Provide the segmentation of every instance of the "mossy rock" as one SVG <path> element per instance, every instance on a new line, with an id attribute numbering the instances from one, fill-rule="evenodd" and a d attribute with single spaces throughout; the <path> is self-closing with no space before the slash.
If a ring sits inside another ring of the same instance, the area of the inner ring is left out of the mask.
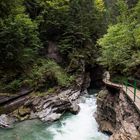
<path id="1" fill-rule="evenodd" d="M 28 119 L 30 115 L 30 110 L 31 112 L 30 108 L 28 108 L 21 106 L 23 107 L 21 107 L 13 112 L 12 111 L 12 115 L 16 118 L 21 121 Z"/>
<path id="2" fill-rule="evenodd" d="M 18 113 L 20 116 L 24 116 L 31 113 L 29 112 L 31 111 L 30 108 L 27 108 L 22 106 L 22 108 L 21 106 L 18 110 Z"/>

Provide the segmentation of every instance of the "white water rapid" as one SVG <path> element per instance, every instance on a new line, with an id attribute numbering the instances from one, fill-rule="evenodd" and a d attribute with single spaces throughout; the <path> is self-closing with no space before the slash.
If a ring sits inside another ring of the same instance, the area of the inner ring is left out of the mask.
<path id="1" fill-rule="evenodd" d="M 79 103 L 79 105 L 81 109 L 78 115 L 69 117 L 70 118 L 65 119 L 61 121 L 62 126 L 61 127 L 53 126 L 50 127 L 46 129 L 46 130 L 50 131 L 53 135 L 53 140 L 108 140 L 108 137 L 100 132 L 98 130 L 98 125 L 94 117 L 94 116 L 96 109 L 96 98 L 92 95 L 87 96 L 89 97 L 83 97 L 83 99 L 81 103 Z"/>
<path id="2" fill-rule="evenodd" d="M 83 97 L 82 97 L 79 104 L 81 109 L 78 115 L 65 114 L 59 121 L 53 122 L 55 123 L 48 125 L 49 124 L 45 124 L 37 120 L 27 121 L 26 121 L 16 124 L 15 128 L 11 130 L 6 130 L 0 129 L 0 140 L 108 140 L 109 138 L 108 136 L 98 131 L 98 125 L 94 117 L 94 115 L 96 111 L 96 97 L 93 95 L 88 95 Z"/>

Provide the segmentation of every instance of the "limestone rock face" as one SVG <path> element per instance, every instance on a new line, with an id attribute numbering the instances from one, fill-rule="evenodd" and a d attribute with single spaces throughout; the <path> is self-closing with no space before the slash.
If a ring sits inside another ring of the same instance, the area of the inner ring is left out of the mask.
<path id="1" fill-rule="evenodd" d="M 120 129 L 113 134 L 110 138 L 110 140 L 140 140 L 140 134 L 136 128 L 134 124 L 135 123 L 129 123 L 125 121 L 124 121 Z"/>
<path id="2" fill-rule="evenodd" d="M 47 117 L 46 117 L 41 120 L 46 122 L 47 121 L 51 122 L 57 120 L 61 117 L 62 114 L 54 113 L 49 114 Z"/>
<path id="3" fill-rule="evenodd" d="M 97 106 L 96 119 L 99 124 L 99 128 L 102 132 L 106 132 L 113 135 L 110 138 L 110 140 L 140 140 L 140 133 L 139 129 L 140 123 L 140 115 L 135 108 L 133 104 L 122 91 L 117 91 L 113 92 L 113 90 L 108 88 L 109 89 L 107 89 L 100 91 L 97 97 Z"/>
<path id="4" fill-rule="evenodd" d="M 76 101 L 79 97 L 81 95 L 81 91 L 79 90 L 69 89 L 65 89 L 67 90 L 60 91 L 60 93 L 49 95 L 48 95 L 41 97 L 38 96 L 29 98 L 25 103 L 24 105 L 20 107 L 9 115 L 16 117 L 15 118 L 19 121 L 21 121 L 29 119 L 33 119 L 37 118 L 41 120 L 42 121 L 49 121 L 51 122 L 59 119 L 64 112 L 68 111 L 74 114 L 76 114 L 79 112 L 80 108 Z"/>
<path id="5" fill-rule="evenodd" d="M 49 41 L 48 46 L 48 48 L 46 54 L 48 55 L 45 55 L 49 58 L 53 59 L 57 62 L 59 63 L 62 62 L 62 58 L 59 51 L 57 44 L 55 42 Z"/>
<path id="6" fill-rule="evenodd" d="M 75 114 L 75 115 L 79 113 L 80 109 L 79 105 L 78 105 L 75 103 L 73 103 L 70 108 L 70 112 L 73 114 Z"/>
<path id="7" fill-rule="evenodd" d="M 108 134 L 112 134 L 114 131 L 114 129 L 111 123 L 107 121 L 103 120 L 100 122 L 100 130 L 103 132 L 107 132 Z"/>
<path id="8" fill-rule="evenodd" d="M 0 127 L 3 128 L 12 128 L 12 123 L 13 125 L 14 120 L 5 114 L 2 114 L 0 117 Z"/>
<path id="9" fill-rule="evenodd" d="M 59 119 L 61 116 L 65 111 L 69 111 L 74 114 L 77 114 L 79 111 L 79 107 L 75 102 L 75 101 L 80 95 L 80 91 L 73 91 L 72 89 L 68 89 L 68 90 L 63 91 L 59 94 L 57 95 L 44 98 L 45 99 L 40 98 L 40 100 L 36 105 L 36 100 L 34 99 L 35 103 L 34 101 L 33 104 L 30 106 L 33 106 L 35 111 L 36 116 L 43 121 L 53 121 Z"/>
<path id="10" fill-rule="evenodd" d="M 29 119 L 31 110 L 29 109 L 31 108 L 27 108 L 24 106 L 22 106 L 20 107 L 12 113 L 12 116 L 19 120 L 19 121 L 23 121 L 24 120 Z"/>
<path id="11" fill-rule="evenodd" d="M 90 86 L 90 80 L 89 73 L 87 73 L 84 71 L 83 70 L 83 74 L 76 75 L 77 79 L 73 85 L 72 84 L 69 88 L 63 87 L 61 90 L 61 87 L 56 87 L 54 93 L 51 93 L 51 94 L 47 92 L 42 94 L 42 95 L 33 93 L 29 95 L 27 95 L 25 99 L 23 96 L 24 100 L 25 101 L 21 103 L 23 104 L 17 104 L 17 108 L 11 111 L 11 109 L 8 113 L 6 112 L 8 115 L 14 117 L 16 121 L 22 121 L 30 119 L 39 119 L 42 121 L 54 121 L 58 119 L 66 112 L 70 112 L 74 114 L 76 114 L 79 112 L 80 108 L 77 102 L 78 102 L 78 98 L 82 95 L 86 93 L 86 89 Z M 10 109 L 12 103 L 11 103 L 7 105 Z M 20 101 L 23 100 L 21 99 L 23 98 L 21 96 Z"/>

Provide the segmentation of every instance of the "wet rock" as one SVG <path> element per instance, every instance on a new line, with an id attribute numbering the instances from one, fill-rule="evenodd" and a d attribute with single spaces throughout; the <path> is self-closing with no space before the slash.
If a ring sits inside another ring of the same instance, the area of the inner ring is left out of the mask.
<path id="1" fill-rule="evenodd" d="M 29 119 L 36 119 L 37 118 L 37 114 L 35 112 L 31 111 L 30 114 L 29 118 L 30 117 Z"/>
<path id="2" fill-rule="evenodd" d="M 108 93 L 109 94 L 108 90 L 101 90 L 97 96 L 98 100 L 96 101 L 103 100 L 107 97 Z"/>
<path id="3" fill-rule="evenodd" d="M 3 128 L 12 128 L 12 125 L 14 121 L 14 119 L 5 114 L 2 114 L 0 117 L 0 127 Z"/>
<path id="4" fill-rule="evenodd" d="M 18 110 L 18 114 L 21 116 L 27 116 L 25 115 L 30 114 L 30 110 L 31 112 L 30 108 L 26 108 L 22 106 L 22 108 L 21 106 Z"/>
<path id="5" fill-rule="evenodd" d="M 61 91 L 60 93 L 53 95 L 49 95 L 45 97 L 35 97 L 31 99 L 30 100 L 30 104 L 27 100 L 27 103 L 25 103 L 26 107 L 20 108 L 18 110 L 18 115 L 20 116 L 20 120 L 21 120 L 21 115 L 23 120 L 25 118 L 29 115 L 30 120 L 31 119 L 38 118 L 43 121 L 52 121 L 60 118 L 62 114 L 66 111 L 70 111 L 71 113 L 76 114 L 78 113 L 80 109 L 79 105 L 77 105 L 75 101 L 78 99 L 81 94 L 82 93 L 78 90 L 66 89 L 68 90 Z M 30 115 L 29 113 L 30 111 Z"/>
<path id="6" fill-rule="evenodd" d="M 70 108 L 70 112 L 75 115 L 79 113 L 80 109 L 79 105 L 78 105 L 75 103 L 73 103 Z"/>
<path id="7" fill-rule="evenodd" d="M 81 91 L 83 91 L 87 89 L 90 85 L 91 79 L 90 78 L 90 74 L 88 73 L 84 73 L 81 75 L 77 76 L 76 81 L 77 86 L 81 88 Z"/>
<path id="8" fill-rule="evenodd" d="M 46 116 L 46 117 L 41 119 L 41 120 L 46 122 L 47 121 L 52 122 L 59 119 L 60 118 L 62 114 L 54 113 L 52 113 Z"/>
<path id="9" fill-rule="evenodd" d="M 14 112 L 10 113 L 10 116 L 12 116 L 16 118 L 16 121 L 23 121 L 29 119 L 31 111 L 31 109 L 26 107 L 27 106 L 22 106 L 20 107 L 16 110 Z"/>
<path id="10" fill-rule="evenodd" d="M 40 119 L 44 118 L 53 111 L 52 110 L 51 108 L 46 108 L 46 109 L 39 112 L 37 114 Z"/>
<path id="11" fill-rule="evenodd" d="M 70 101 L 74 101 L 74 100 L 78 99 L 79 95 L 80 97 L 81 92 L 80 91 L 77 91 L 73 92 L 71 96 L 69 98 Z"/>

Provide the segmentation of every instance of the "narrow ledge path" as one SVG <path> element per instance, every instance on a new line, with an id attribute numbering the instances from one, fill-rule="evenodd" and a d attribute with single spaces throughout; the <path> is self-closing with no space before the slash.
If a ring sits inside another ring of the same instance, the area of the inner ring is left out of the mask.
<path id="1" fill-rule="evenodd" d="M 117 84 L 105 79 L 102 81 L 106 84 L 104 85 L 107 85 L 120 89 L 124 90 L 123 91 L 134 104 L 139 113 L 140 113 L 140 90 L 136 89 L 136 93 L 135 102 L 134 101 L 134 88 L 129 86 L 128 86 L 126 90 L 126 86 L 121 84 Z"/>

